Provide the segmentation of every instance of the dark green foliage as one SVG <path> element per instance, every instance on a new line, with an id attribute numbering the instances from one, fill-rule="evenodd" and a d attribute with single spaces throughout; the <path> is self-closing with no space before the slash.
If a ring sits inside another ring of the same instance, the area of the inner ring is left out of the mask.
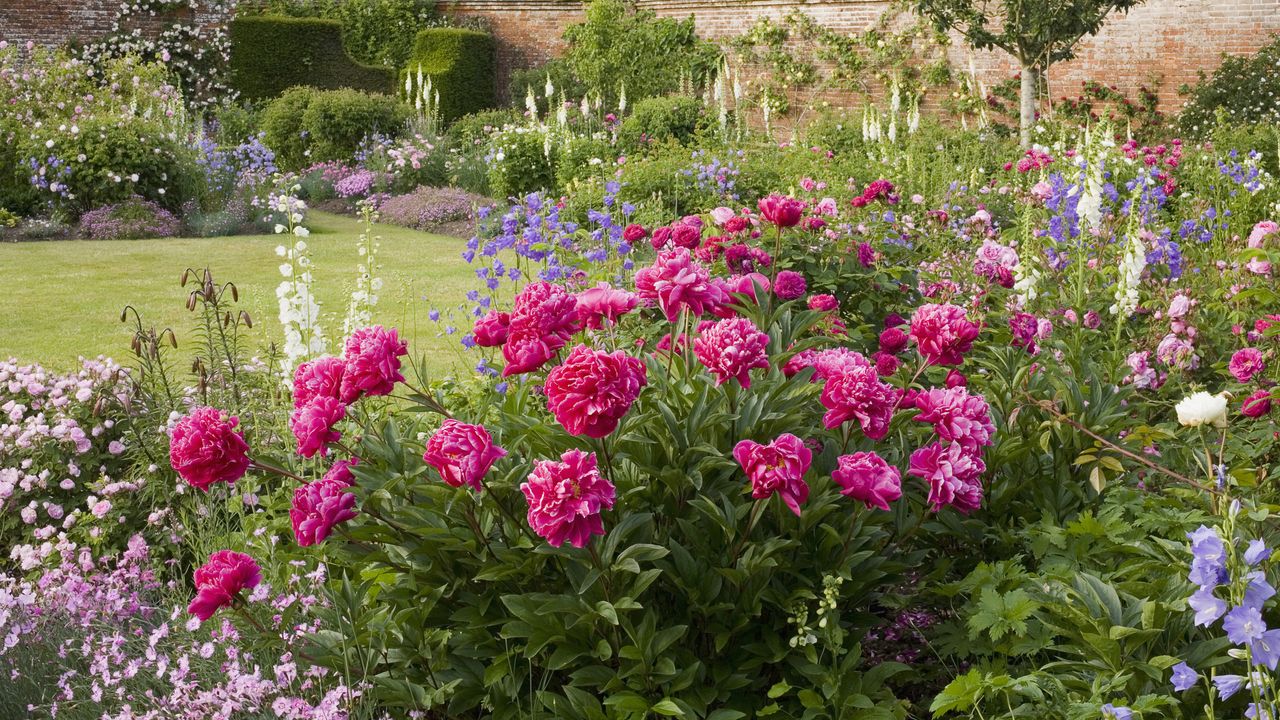
<path id="1" fill-rule="evenodd" d="M 439 93 L 441 118 L 446 124 L 460 117 L 496 106 L 496 44 L 492 35 L 471 29 L 439 27 L 420 31 L 416 38 L 413 53 L 400 78 L 400 86 L 404 84 L 405 74 L 416 75 L 420 65 L 424 76 L 431 77 L 433 88 Z"/>
<path id="2" fill-rule="evenodd" d="M 1200 81 L 1193 87 L 1182 90 L 1190 96 L 1178 121 L 1183 131 L 1198 137 L 1204 137 L 1213 131 L 1218 115 L 1228 122 L 1241 124 L 1274 123 L 1280 120 L 1280 72 L 1276 71 L 1280 63 L 1280 36 L 1274 36 L 1270 42 L 1253 55 L 1244 57 L 1225 56 L 1222 63 L 1211 76 L 1200 75 Z"/>
<path id="3" fill-rule="evenodd" d="M 405 64 L 411 56 L 416 33 L 435 17 L 434 0 L 268 0 L 256 10 L 263 14 L 307 18 L 324 18 L 341 23 L 344 46 L 349 54 L 360 62 L 380 66 L 399 67 Z"/>
<path id="4" fill-rule="evenodd" d="M 20 215 L 28 214 L 37 204 L 37 195 L 21 165 L 18 140 L 20 136 L 21 125 L 14 118 L 0 117 L 0 207 Z"/>
<path id="5" fill-rule="evenodd" d="M 521 117 L 519 113 L 513 110 L 487 110 L 466 115 L 459 118 L 451 124 L 447 132 L 447 136 L 453 145 L 459 147 L 471 147 L 488 139 L 494 131 L 500 129 L 506 125 L 518 123 Z"/>
<path id="6" fill-rule="evenodd" d="M 239 17 L 230 23 L 232 85 L 244 99 L 255 100 L 275 97 L 288 87 L 306 85 L 323 89 L 351 88 L 375 92 L 391 92 L 394 79 L 394 70 L 366 65 L 350 59 L 343 47 L 341 24 L 334 20 L 269 16 Z"/>
<path id="7" fill-rule="evenodd" d="M 307 87 L 296 87 L 288 90 L 268 107 L 264 114 L 262 123 L 266 144 L 277 154 L 277 164 L 283 169 L 296 169 L 308 163 L 351 159 L 362 139 L 371 134 L 397 135 L 408 118 L 408 108 L 396 98 L 386 95 L 372 95 L 353 90 L 336 90 L 320 91 Z"/>
<path id="8" fill-rule="evenodd" d="M 540 114 L 553 111 L 552 103 L 558 103 L 562 95 L 566 98 L 580 98 L 586 95 L 588 88 L 577 76 L 565 58 L 555 58 L 543 65 L 533 68 L 514 70 L 511 74 L 508 86 L 509 100 L 511 106 L 523 111 L 526 107 L 528 93 L 532 88 Z M 556 96 L 549 101 L 544 94 L 548 78 L 551 82 Z"/>
<path id="9" fill-rule="evenodd" d="M 646 99 L 636 104 L 633 113 L 622 124 L 619 140 L 623 148 L 635 148 L 655 142 L 674 140 L 683 143 L 693 139 L 703 119 L 703 105 L 698 99 L 685 96 L 671 96 Z"/>

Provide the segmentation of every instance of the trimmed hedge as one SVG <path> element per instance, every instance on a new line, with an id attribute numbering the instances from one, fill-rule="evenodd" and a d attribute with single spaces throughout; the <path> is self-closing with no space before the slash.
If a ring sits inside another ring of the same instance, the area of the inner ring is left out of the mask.
<path id="1" fill-rule="evenodd" d="M 230 63 L 232 85 L 244 99 L 254 100 L 274 98 L 289 87 L 303 85 L 324 89 L 348 88 L 383 93 L 394 92 L 394 69 L 364 65 L 350 58 L 344 48 L 340 23 L 335 20 L 273 16 L 239 17 L 230 23 L 231 58 Z"/>
<path id="2" fill-rule="evenodd" d="M 496 42 L 491 34 L 468 29 L 443 27 L 425 29 L 417 34 L 413 55 L 399 78 L 399 88 L 402 93 L 406 77 L 411 74 L 415 76 L 420 64 L 424 75 L 431 77 L 433 86 L 439 92 L 441 117 L 446 124 L 465 115 L 496 106 Z"/>
<path id="3" fill-rule="evenodd" d="M 276 154 L 277 163 L 282 169 L 293 170 L 315 162 L 350 161 L 366 136 L 378 134 L 394 137 L 402 132 L 411 110 L 399 98 L 389 95 L 368 94 L 351 89 L 319 90 L 299 85 L 288 90 L 266 107 L 262 124 L 266 143 Z"/>

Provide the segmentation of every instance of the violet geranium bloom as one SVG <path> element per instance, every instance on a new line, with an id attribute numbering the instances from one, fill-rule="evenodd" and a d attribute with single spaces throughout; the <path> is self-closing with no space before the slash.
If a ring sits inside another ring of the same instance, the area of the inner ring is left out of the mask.
<path id="1" fill-rule="evenodd" d="M 733 455 L 750 479 L 753 498 L 766 499 L 777 493 L 790 510 L 798 516 L 802 513 L 800 506 L 807 500 L 809 489 L 803 478 L 812 461 L 812 452 L 799 437 L 788 433 L 781 435 L 766 446 L 751 440 L 742 440 L 734 448 Z"/>
<path id="2" fill-rule="evenodd" d="M 596 455 L 575 449 L 563 453 L 560 461 L 539 460 L 525 482 L 520 486 L 528 504 L 528 521 L 533 530 L 556 548 L 568 541 L 576 548 L 586 547 L 592 535 L 604 535 L 601 511 L 614 505 L 616 494 L 613 484 L 598 473 Z"/>

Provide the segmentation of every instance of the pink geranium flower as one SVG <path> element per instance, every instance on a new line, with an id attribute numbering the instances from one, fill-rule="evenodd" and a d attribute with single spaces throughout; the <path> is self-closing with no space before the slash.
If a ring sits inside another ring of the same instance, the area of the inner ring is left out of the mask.
<path id="1" fill-rule="evenodd" d="M 842 494 L 863 502 L 868 509 L 875 507 L 886 511 L 890 509 L 889 503 L 901 497 L 901 484 L 899 471 L 874 452 L 857 452 L 850 455 L 842 455 L 837 458 L 838 467 L 832 473 L 833 480 L 840 486 Z"/>
<path id="2" fill-rule="evenodd" d="M 521 488 L 528 504 L 528 522 L 535 532 L 554 546 L 559 547 L 567 541 L 577 548 L 585 547 L 591 536 L 604 534 L 601 511 L 614 505 L 616 492 L 613 484 L 599 474 L 595 454 L 571 449 L 563 454 L 560 462 L 543 460 L 536 462 L 533 470 Z"/>
<path id="3" fill-rule="evenodd" d="M 255 588 L 261 581 L 261 570 L 250 556 L 230 550 L 223 550 L 212 553 L 207 563 L 196 570 L 194 576 L 197 593 L 187 610 L 202 621 L 208 620 L 221 607 L 229 606 L 242 590 Z"/>
<path id="4" fill-rule="evenodd" d="M 769 362 L 766 352 L 770 337 L 747 318 L 732 318 L 717 321 L 701 333 L 693 342 L 694 354 L 715 377 L 717 386 L 735 377 L 744 388 L 750 388 L 750 370 L 758 368 L 769 368 Z"/>
<path id="5" fill-rule="evenodd" d="M 480 425 L 468 424 L 450 418 L 444 420 L 440 428 L 434 432 L 427 441 L 423 458 L 424 462 L 438 471 L 445 482 L 453 487 L 469 486 L 479 493 L 482 489 L 482 480 L 495 462 L 507 454 L 505 450 L 494 443 L 487 429 Z"/>
<path id="6" fill-rule="evenodd" d="M 560 423 L 570 434 L 601 438 L 613 432 L 647 382 L 645 365 L 642 361 L 620 350 L 609 353 L 580 345 L 575 347 L 563 363 L 549 372 L 545 386 L 548 408 Z"/>
<path id="7" fill-rule="evenodd" d="M 784 433 L 766 446 L 751 440 L 742 440 L 734 447 L 733 456 L 748 476 L 752 487 L 752 496 L 757 499 L 765 499 L 778 494 L 790 510 L 798 516 L 802 513 L 800 507 L 807 499 L 810 490 L 803 478 L 811 464 L 812 452 L 799 437 Z"/>
<path id="8" fill-rule="evenodd" d="M 346 364 L 341 383 L 341 400 L 348 405 L 362 396 L 382 396 L 392 393 L 395 383 L 405 380 L 400 372 L 401 364 L 400 357 L 407 355 L 407 344 L 399 339 L 395 329 L 387 329 L 381 326 L 371 326 L 354 331 L 346 342 L 343 356 Z"/>
<path id="9" fill-rule="evenodd" d="M 170 458 L 172 467 L 188 484 L 207 492 L 211 485 L 219 482 L 232 483 L 244 476 L 250 464 L 247 445 L 241 433 L 237 429 L 238 417 L 226 415 L 216 408 L 202 407 L 194 410 L 175 425 L 170 439 Z"/>
<path id="10" fill-rule="evenodd" d="M 333 357 L 323 357 L 299 365 L 294 374 L 294 408 L 300 408 L 318 396 L 324 396 L 339 399 L 342 379 L 346 365 L 344 359 Z"/>
<path id="11" fill-rule="evenodd" d="M 327 477 L 321 480 L 304 484 L 295 489 L 290 514 L 292 526 L 298 546 L 310 546 L 324 541 L 336 525 L 356 517 L 357 513 L 354 507 L 356 498 L 352 493 L 346 492 L 347 485 L 336 479 L 331 479 Z"/>
<path id="12" fill-rule="evenodd" d="M 347 407 L 338 400 L 325 396 L 317 396 L 306 405 L 293 411 L 288 424 L 297 441 L 299 455 L 309 458 L 319 452 L 323 457 L 328 454 L 328 444 L 338 442 L 341 438 L 341 433 L 335 430 L 334 426 L 345 417 Z"/>
<path id="13" fill-rule="evenodd" d="M 979 333 L 979 326 L 969 321 L 963 308 L 950 304 L 932 304 L 919 307 L 911 318 L 910 337 L 916 342 L 918 350 L 929 364 L 949 366 L 962 364 L 964 354 L 968 352 Z"/>
<path id="14" fill-rule="evenodd" d="M 908 473 L 927 481 L 930 486 L 928 500 L 935 512 L 945 506 L 952 506 L 962 513 L 967 514 L 979 508 L 983 497 L 983 490 L 980 479 L 986 468 L 981 458 L 974 453 L 968 452 L 958 443 L 943 444 L 936 442 L 911 453 Z"/>

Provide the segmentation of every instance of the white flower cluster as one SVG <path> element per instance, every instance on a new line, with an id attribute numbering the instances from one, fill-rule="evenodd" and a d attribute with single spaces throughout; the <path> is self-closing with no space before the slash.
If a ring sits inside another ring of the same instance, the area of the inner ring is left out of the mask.
<path id="1" fill-rule="evenodd" d="M 1139 304 L 1139 288 L 1142 274 L 1146 267 L 1146 247 L 1139 232 L 1129 232 L 1127 240 L 1126 248 L 1119 264 L 1114 304 L 1110 307 L 1111 314 L 1127 318 L 1135 312 Z"/>
<path id="2" fill-rule="evenodd" d="M 293 195 L 299 188 L 295 185 L 287 192 L 271 195 L 270 208 L 283 216 L 284 222 L 275 225 L 276 234 L 290 234 L 298 239 L 289 246 L 277 246 L 276 253 L 285 260 L 279 267 L 283 279 L 276 291 L 279 304 L 279 317 L 284 333 L 284 371 L 289 374 L 298 363 L 323 354 L 327 348 L 327 342 L 320 324 L 320 308 L 313 295 L 312 263 L 305 238 L 309 233 L 302 223 L 305 203 Z"/>
<path id="3" fill-rule="evenodd" d="M 361 211 L 365 226 L 357 242 L 357 250 L 360 257 L 355 287 L 350 296 L 350 301 L 343 325 L 343 335 L 348 336 L 358 329 L 373 324 L 372 312 L 379 299 L 378 292 L 383 286 L 382 280 L 375 276 L 377 269 L 376 255 L 381 243 L 381 237 L 373 233 L 373 224 L 378 215 L 368 203 L 362 204 Z"/>

